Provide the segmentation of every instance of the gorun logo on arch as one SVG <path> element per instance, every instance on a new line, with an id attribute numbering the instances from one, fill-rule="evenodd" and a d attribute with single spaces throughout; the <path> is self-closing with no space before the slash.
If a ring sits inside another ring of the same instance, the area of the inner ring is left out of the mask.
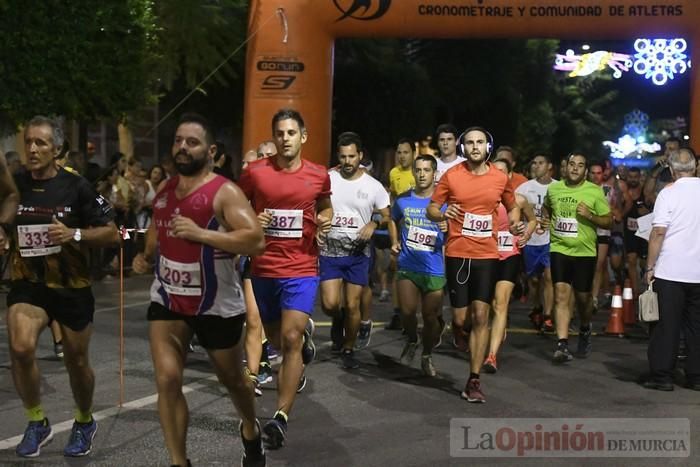
<path id="1" fill-rule="evenodd" d="M 384 15 L 388 10 L 392 0 L 332 0 L 338 10 L 344 14 L 335 21 L 339 21 L 349 17 L 358 20 L 372 20 L 377 19 Z"/>

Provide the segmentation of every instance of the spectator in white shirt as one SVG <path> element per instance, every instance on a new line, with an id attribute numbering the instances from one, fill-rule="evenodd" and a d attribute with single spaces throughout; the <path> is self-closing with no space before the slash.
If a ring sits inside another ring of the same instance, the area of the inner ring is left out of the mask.
<path id="1" fill-rule="evenodd" d="M 659 321 L 653 329 L 648 349 L 648 359 L 650 367 L 650 378 L 642 383 L 646 388 L 669 391 L 673 389 L 673 371 L 681 330 L 685 336 L 688 356 L 686 361 L 685 372 L 687 386 L 691 389 L 700 391 L 700 244 L 697 240 L 700 232 L 700 210 L 697 205 L 700 194 L 700 179 L 696 177 L 696 160 L 692 150 L 686 148 L 670 153 L 668 160 L 674 182 L 661 190 L 656 200 L 653 215 L 653 227 L 649 241 L 647 281 L 654 279 L 654 290 L 658 293 L 659 309 Z"/>

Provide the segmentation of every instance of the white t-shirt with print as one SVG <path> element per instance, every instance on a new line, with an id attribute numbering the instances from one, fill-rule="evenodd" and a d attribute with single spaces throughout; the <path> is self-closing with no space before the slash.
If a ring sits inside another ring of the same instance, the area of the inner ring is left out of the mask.
<path id="1" fill-rule="evenodd" d="M 525 197 L 532 206 L 538 221 L 542 216 L 542 205 L 546 196 L 547 191 L 549 184 L 541 184 L 536 179 L 532 179 L 518 186 L 515 192 Z M 541 229 L 539 224 L 527 244 L 531 246 L 540 246 L 550 244 L 550 234 L 549 229 Z M 553 178 L 550 183 L 557 182 Z"/>
<path id="2" fill-rule="evenodd" d="M 370 253 L 369 243 L 358 242 L 357 237 L 359 232 L 371 219 L 373 211 L 389 207 L 390 201 L 389 194 L 381 183 L 368 174 L 364 173 L 358 178 L 353 180 L 347 180 L 336 170 L 329 171 L 331 183 L 331 202 L 333 209 L 332 227 L 320 252 L 322 256 L 337 257 L 348 256 L 352 254 L 361 252 L 369 257 Z"/>

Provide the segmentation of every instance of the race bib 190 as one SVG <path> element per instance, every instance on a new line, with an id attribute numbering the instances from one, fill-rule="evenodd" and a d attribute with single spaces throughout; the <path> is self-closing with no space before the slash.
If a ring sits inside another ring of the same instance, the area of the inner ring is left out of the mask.
<path id="1" fill-rule="evenodd" d="M 36 225 L 21 225 L 17 227 L 18 235 L 18 241 L 21 257 L 32 257 L 45 256 L 58 253 L 62 250 L 60 245 L 53 245 L 49 237 L 48 231 L 50 224 L 40 224 Z"/>
<path id="2" fill-rule="evenodd" d="M 464 213 L 464 220 L 462 228 L 462 235 L 465 236 L 484 238 L 492 236 L 492 231 L 493 215 L 479 215 L 467 212 Z"/>
<path id="3" fill-rule="evenodd" d="M 555 233 L 561 237 L 578 237 L 578 222 L 576 218 L 557 218 L 557 219 L 554 225 L 554 229 Z"/>
<path id="4" fill-rule="evenodd" d="M 438 232 L 420 228 L 415 226 L 409 226 L 406 242 L 407 247 L 413 250 L 431 252 L 435 251 L 437 240 Z"/>
<path id="5" fill-rule="evenodd" d="M 265 235 L 269 236 L 285 238 L 301 238 L 303 233 L 303 210 L 292 210 L 270 209 L 264 210 L 272 216 L 269 226 L 265 229 Z"/>
<path id="6" fill-rule="evenodd" d="M 159 272 L 158 276 L 166 292 L 171 295 L 192 296 L 197 296 L 201 295 L 201 272 L 199 263 L 183 263 L 167 259 L 163 256 L 160 256 Z"/>

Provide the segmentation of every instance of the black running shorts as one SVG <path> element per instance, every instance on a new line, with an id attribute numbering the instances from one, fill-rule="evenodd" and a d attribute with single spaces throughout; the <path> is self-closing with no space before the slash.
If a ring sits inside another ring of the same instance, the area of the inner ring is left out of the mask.
<path id="1" fill-rule="evenodd" d="M 504 260 L 499 260 L 496 277 L 496 282 L 505 281 L 515 284 L 519 275 L 521 263 L 521 255 L 514 255 Z"/>
<path id="2" fill-rule="evenodd" d="M 56 288 L 49 288 L 44 284 L 18 280 L 11 283 L 9 292 L 6 300 L 8 308 L 14 305 L 23 303 L 39 307 L 45 311 L 50 321 L 54 320 L 76 332 L 81 331 L 93 322 L 94 310 L 94 297 L 90 286 L 78 289 Z"/>
<path id="3" fill-rule="evenodd" d="M 445 261 L 447 286 L 452 308 L 460 308 L 468 306 L 472 301 L 476 300 L 491 304 L 493 297 L 499 259 L 475 259 L 452 257 L 446 256 Z"/>
<path id="4" fill-rule="evenodd" d="M 207 350 L 227 349 L 237 345 L 241 337 L 246 315 L 242 314 L 232 317 L 225 318 L 220 316 L 210 315 L 189 316 L 173 312 L 162 305 L 152 301 L 147 312 L 147 321 L 165 321 L 182 320 L 191 328 L 197 337 L 200 345 Z"/>
<path id="5" fill-rule="evenodd" d="M 590 292 L 592 289 L 593 280 L 595 273 L 597 259 L 594 257 L 578 257 L 570 256 L 555 252 L 551 252 L 551 271 L 553 284 L 562 283 L 566 283 L 572 285 L 573 289 L 578 292 Z"/>

